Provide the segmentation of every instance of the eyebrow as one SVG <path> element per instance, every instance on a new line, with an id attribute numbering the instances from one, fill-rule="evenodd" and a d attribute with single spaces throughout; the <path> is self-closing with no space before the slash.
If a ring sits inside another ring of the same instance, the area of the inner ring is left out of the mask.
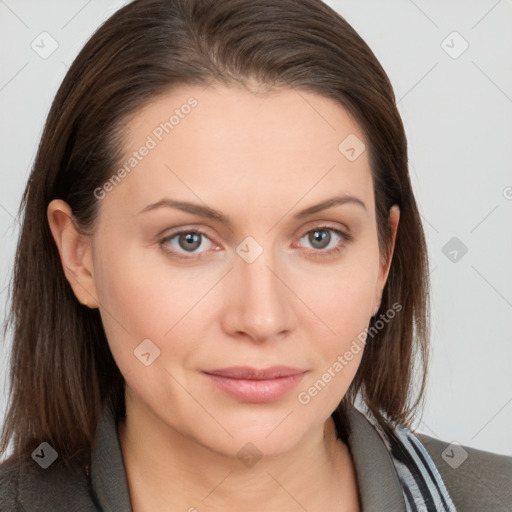
<path id="1" fill-rule="evenodd" d="M 168 198 L 164 198 L 156 202 L 148 205 L 140 211 L 137 215 L 146 212 L 155 210 L 164 207 L 177 209 L 189 213 L 214 220 L 231 227 L 232 223 L 229 218 L 219 211 L 199 204 L 176 200 Z M 343 195 L 330 198 L 319 203 L 311 206 L 295 214 L 293 219 L 301 219 L 323 210 L 331 208 L 335 206 L 347 204 L 355 204 L 367 211 L 365 203 L 360 199 L 354 196 L 348 195 Z"/>

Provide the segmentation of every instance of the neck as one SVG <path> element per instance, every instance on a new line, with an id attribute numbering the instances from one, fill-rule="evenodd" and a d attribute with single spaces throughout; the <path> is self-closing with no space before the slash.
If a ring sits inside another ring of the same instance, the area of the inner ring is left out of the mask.
<path id="1" fill-rule="evenodd" d="M 133 401 L 129 399 L 126 403 L 126 418 L 119 422 L 118 431 L 133 511 L 138 512 L 166 510 L 181 510 L 191 512 L 200 512 L 211 510 L 256 512 L 261 510 L 263 498 L 266 511 L 309 510 L 320 510 L 320 506 L 333 510 L 332 504 L 336 505 L 336 510 L 359 510 L 356 478 L 353 463 L 347 446 L 338 439 L 333 421 L 330 417 L 322 427 L 304 437 L 292 450 L 274 457 L 264 457 L 252 464 L 249 458 L 246 465 L 239 459 L 215 452 L 178 432 L 146 409 L 142 412 Z"/>

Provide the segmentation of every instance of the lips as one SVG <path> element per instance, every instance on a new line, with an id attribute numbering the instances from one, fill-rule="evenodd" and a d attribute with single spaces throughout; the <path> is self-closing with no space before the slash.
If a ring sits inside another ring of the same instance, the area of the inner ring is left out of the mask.
<path id="1" fill-rule="evenodd" d="M 234 367 L 210 370 L 202 372 L 210 382 L 218 389 L 242 402 L 257 403 L 269 402 L 277 400 L 285 395 L 299 383 L 307 372 L 306 370 L 284 366 L 275 366 L 265 369 L 260 369 L 249 367 Z"/>
<path id="2" fill-rule="evenodd" d="M 237 379 L 264 380 L 269 379 L 273 379 L 301 374 L 305 372 L 305 370 L 295 368 L 286 366 L 275 366 L 265 369 L 255 369 L 257 368 L 238 366 L 240 367 L 232 367 L 220 369 L 206 370 L 205 373 L 212 375 Z"/>

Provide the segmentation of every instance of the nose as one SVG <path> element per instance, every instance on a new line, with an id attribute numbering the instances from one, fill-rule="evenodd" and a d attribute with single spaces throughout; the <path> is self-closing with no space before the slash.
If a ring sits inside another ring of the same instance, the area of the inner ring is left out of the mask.
<path id="1" fill-rule="evenodd" d="M 296 316 L 294 310 L 294 296 L 286 284 L 287 276 L 283 262 L 278 260 L 270 249 L 265 249 L 260 256 L 250 263 L 237 255 L 234 261 L 234 267 L 227 277 L 224 291 L 226 299 L 222 319 L 223 329 L 232 336 L 240 338 L 244 337 L 256 342 L 274 341 L 289 334 L 294 329 L 296 322 Z"/>

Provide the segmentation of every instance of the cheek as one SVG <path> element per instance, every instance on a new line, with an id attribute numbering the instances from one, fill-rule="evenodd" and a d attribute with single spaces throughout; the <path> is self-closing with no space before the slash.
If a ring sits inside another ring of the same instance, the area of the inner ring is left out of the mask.
<path id="1" fill-rule="evenodd" d="M 201 304 L 203 298 L 219 278 L 206 272 L 182 272 L 178 269 L 170 270 L 160 255 L 156 254 L 157 249 L 133 250 L 127 249 L 121 253 L 112 250 L 112 245 L 105 244 L 97 254 L 95 264 L 95 278 L 103 323 L 112 353 L 122 373 L 126 375 L 134 370 L 132 378 L 141 371 L 141 362 L 137 355 L 150 353 L 150 360 L 156 355 L 154 367 L 171 367 L 170 360 L 172 354 L 172 366 L 175 368 L 186 363 L 189 354 L 194 352 L 202 339 L 200 330 L 205 321 L 205 311 Z M 205 302 L 212 306 L 206 298 Z"/>
<path id="2" fill-rule="evenodd" d="M 329 391 L 323 394 L 322 400 L 332 401 L 331 405 L 336 405 L 337 401 L 345 392 L 356 373 L 362 357 L 367 337 L 366 333 L 373 310 L 378 272 L 378 252 L 375 247 L 367 246 L 352 253 L 333 267 L 316 268 L 313 273 L 306 273 L 307 279 L 302 278 L 297 294 L 303 297 L 311 312 L 302 318 L 302 329 L 308 332 L 308 338 L 315 341 L 316 360 L 314 365 L 315 369 L 307 384 L 311 385 L 320 380 L 317 387 L 320 389 L 328 383 Z"/>
<path id="3" fill-rule="evenodd" d="M 335 264 L 300 269 L 294 279 L 298 286 L 294 289 L 319 319 L 323 320 L 324 325 L 334 340 L 345 340 L 367 326 L 373 311 L 378 274 L 378 252 L 371 246 L 362 246 L 356 251 L 348 252 L 347 257 L 340 260 Z"/>
<path id="4" fill-rule="evenodd" d="M 296 398 L 298 403 L 310 417 L 324 417 L 332 412 L 346 393 L 352 382 L 359 367 L 367 339 L 367 330 L 370 318 L 369 310 L 373 293 L 372 282 L 364 284 L 359 280 L 350 286 L 348 280 L 343 285 L 333 286 L 329 289 L 329 294 L 314 296 L 310 296 L 324 327 L 319 326 L 317 319 L 311 319 L 308 339 L 314 340 L 315 354 L 311 373 L 298 390 Z M 307 330 L 309 326 L 303 326 Z"/>

